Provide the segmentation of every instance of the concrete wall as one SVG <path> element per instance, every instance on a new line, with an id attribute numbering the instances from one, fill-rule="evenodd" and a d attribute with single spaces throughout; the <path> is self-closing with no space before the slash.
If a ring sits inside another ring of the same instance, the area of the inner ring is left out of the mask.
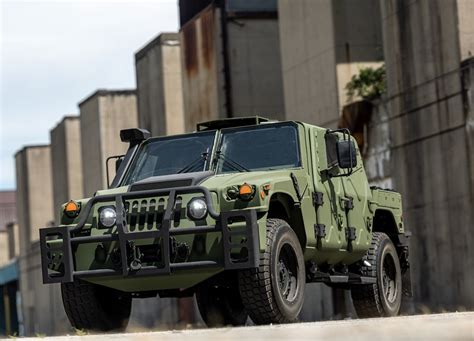
<path id="1" fill-rule="evenodd" d="M 150 42 L 135 54 L 136 78 L 138 102 L 138 114 L 139 126 L 149 130 L 153 136 L 157 136 L 184 133 L 184 116 L 182 85 L 181 62 L 179 34 L 175 33 L 162 33 Z"/>
<path id="2" fill-rule="evenodd" d="M 38 229 L 49 225 L 54 218 L 51 167 L 51 146 L 43 146 L 25 147 L 16 154 L 17 207 L 20 242 L 20 253 L 19 260 L 21 304 L 25 335 L 32 335 L 39 333 L 51 334 L 57 331 L 66 331 L 63 309 L 59 309 L 59 286 L 42 286 L 39 250 L 39 234 Z"/>
<path id="3" fill-rule="evenodd" d="M 9 246 L 8 232 L 4 230 L 5 231 L 0 231 L 0 266 L 8 262 L 9 258 L 9 250 L 8 246 Z"/>
<path id="4" fill-rule="evenodd" d="M 22 310 L 24 333 L 27 336 L 34 336 L 38 334 L 52 335 L 69 334 L 74 332 L 71 327 L 63 308 L 60 288 L 60 284 L 50 284 L 46 285 L 42 284 L 42 276 L 40 262 L 40 251 L 39 242 L 35 242 L 31 244 L 30 249 L 27 255 L 22 255 L 19 260 L 21 302 L 22 306 Z"/>
<path id="5" fill-rule="evenodd" d="M 358 73 L 361 67 L 370 66 L 378 66 L 383 59 L 380 19 L 380 9 L 378 0 L 362 0 L 358 1 L 344 0 L 279 0 L 279 14 L 282 63 L 286 117 L 328 127 L 336 127 L 342 106 L 347 102 L 345 87 L 353 75 Z"/>
<path id="6" fill-rule="evenodd" d="M 394 187 L 403 194 L 404 202 L 404 219 L 408 228 L 413 234 L 411 242 L 412 275 L 414 286 L 415 301 L 418 307 L 425 306 L 432 310 L 474 308 L 474 299 L 472 292 L 474 277 L 470 269 L 474 269 L 474 259 L 472 255 L 474 217 L 472 210 L 474 199 L 472 105 L 473 85 L 472 81 L 473 61 L 465 62 L 461 68 L 461 61 L 472 52 L 473 25 L 474 9 L 472 2 L 451 0 L 416 1 L 399 0 L 382 0 L 383 33 L 388 85 L 387 102 L 388 116 L 384 121 L 389 123 L 390 133 L 390 164 Z M 376 123 L 372 129 L 379 129 Z"/>
<path id="7" fill-rule="evenodd" d="M 16 168 L 17 208 L 18 216 L 18 222 L 20 234 L 20 254 L 25 255 L 29 252 L 30 243 L 39 239 L 39 228 L 46 227 L 54 220 L 51 169 L 51 146 L 42 146 L 26 147 L 15 154 Z"/>
<path id="8" fill-rule="evenodd" d="M 275 11 L 248 13 L 225 11 L 223 20 L 221 9 L 213 5 L 208 7 L 182 26 L 180 31 L 182 46 L 183 86 L 186 131 L 193 131 L 198 122 L 228 117 L 249 116 L 259 114 L 271 118 L 280 119 L 284 117 L 284 105 L 278 23 Z"/>
<path id="9" fill-rule="evenodd" d="M 53 204 L 56 224 L 59 224 L 60 214 L 61 216 L 60 208 L 62 204 L 72 199 L 79 199 L 83 197 L 82 166 L 81 143 L 80 124 L 79 117 L 66 116 L 54 129 L 50 130 L 51 146 L 51 153 L 53 184 Z"/>
<path id="10" fill-rule="evenodd" d="M 13 223 L 8 224 L 6 228 L 6 230 L 8 234 L 8 249 L 9 259 L 11 259 L 19 256 L 20 249 L 19 244 L 19 227 L 17 223 Z"/>
<path id="11" fill-rule="evenodd" d="M 135 91 L 131 90 L 120 90 L 115 91 L 103 90 L 99 90 L 79 104 L 80 112 L 81 148 L 82 159 L 83 195 L 86 197 L 92 196 L 96 190 L 107 188 L 106 160 L 109 156 L 120 155 L 126 152 L 128 145 L 120 140 L 119 133 L 121 129 L 132 128 L 137 127 L 138 123 L 137 116 L 137 107 Z M 112 181 L 115 171 L 114 162 L 110 162 L 110 181 Z"/>
<path id="12" fill-rule="evenodd" d="M 11 222 L 16 221 L 16 191 L 0 191 L 0 231 L 4 229 L 7 224 Z"/>

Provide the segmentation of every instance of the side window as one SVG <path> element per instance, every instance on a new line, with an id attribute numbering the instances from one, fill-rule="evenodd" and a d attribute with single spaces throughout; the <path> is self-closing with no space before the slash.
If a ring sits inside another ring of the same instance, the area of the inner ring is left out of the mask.
<path id="1" fill-rule="evenodd" d="M 326 145 L 327 165 L 327 169 L 329 169 L 336 165 L 338 161 L 337 158 L 336 144 L 338 140 L 338 138 L 337 134 L 329 134 L 325 136 Z"/>

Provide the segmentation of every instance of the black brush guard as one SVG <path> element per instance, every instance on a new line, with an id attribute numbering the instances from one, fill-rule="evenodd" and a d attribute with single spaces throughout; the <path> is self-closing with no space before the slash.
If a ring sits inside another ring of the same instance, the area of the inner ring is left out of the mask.
<path id="1" fill-rule="evenodd" d="M 213 209 L 210 192 L 207 188 L 199 186 L 188 186 L 176 188 L 131 192 L 93 197 L 86 205 L 81 213 L 81 219 L 75 227 L 52 227 L 40 229 L 40 241 L 43 283 L 62 283 L 71 282 L 76 278 L 88 277 L 115 276 L 131 277 L 165 275 L 169 274 L 174 270 L 181 270 L 214 267 L 219 267 L 229 270 L 252 268 L 258 267 L 259 253 L 257 215 L 255 210 L 243 210 L 218 213 Z M 217 232 L 222 233 L 223 262 L 210 261 L 194 261 L 178 263 L 171 262 L 170 249 L 170 237 L 180 235 L 212 233 Z M 107 242 L 118 241 L 119 245 L 121 261 L 121 269 L 99 269 L 75 271 L 73 253 L 73 246 L 81 244 Z M 168 195 L 168 201 L 163 216 L 160 228 L 152 231 L 130 232 L 127 225 L 127 214 L 124 202 L 128 200 L 163 196 Z M 182 194 L 202 194 L 206 200 L 209 215 L 216 221 L 215 226 L 199 226 L 187 228 L 171 228 L 176 209 L 180 209 L 180 205 L 175 207 L 177 196 Z M 95 204 L 115 202 L 117 218 L 116 226 L 117 234 L 94 236 L 73 236 L 82 230 Z M 162 259 L 162 266 L 144 266 L 137 270 L 131 270 L 127 246 L 132 240 L 155 239 L 161 241 Z M 63 255 L 60 261 L 61 269 L 60 273 L 49 273 L 49 266 L 55 262 L 52 255 L 55 251 Z M 247 248 L 247 259 L 232 259 L 231 250 L 237 248 Z M 230 220 L 246 221 L 246 226 L 244 230 L 232 231 L 228 225 Z M 59 245 L 49 245 L 48 240 L 51 236 L 63 240 Z M 242 243 L 231 243 L 231 236 L 242 236 Z"/>

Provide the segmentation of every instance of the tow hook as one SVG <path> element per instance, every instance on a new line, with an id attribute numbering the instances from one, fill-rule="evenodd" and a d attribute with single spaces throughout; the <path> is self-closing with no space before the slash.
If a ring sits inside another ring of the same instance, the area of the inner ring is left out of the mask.
<path id="1" fill-rule="evenodd" d="M 133 257 L 131 262 L 130 263 L 130 269 L 134 271 L 137 271 L 141 269 L 142 265 L 141 260 L 140 261 L 141 256 L 140 249 L 133 243 L 131 243 L 131 247 L 132 255 Z"/>

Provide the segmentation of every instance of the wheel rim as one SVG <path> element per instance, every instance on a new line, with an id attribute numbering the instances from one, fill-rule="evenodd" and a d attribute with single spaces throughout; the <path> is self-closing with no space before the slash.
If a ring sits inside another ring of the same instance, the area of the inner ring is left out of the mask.
<path id="1" fill-rule="evenodd" d="M 281 297 L 285 300 L 289 302 L 293 302 L 297 296 L 298 288 L 298 265 L 296 261 L 296 255 L 292 247 L 288 244 L 284 244 L 280 251 L 278 259 L 277 269 L 278 275 L 278 287 Z"/>
<path id="2" fill-rule="evenodd" d="M 397 272 L 394 259 L 392 255 L 389 253 L 385 255 L 383 262 L 382 275 L 382 285 L 383 293 L 386 299 L 390 303 L 395 303 L 397 296 Z"/>

